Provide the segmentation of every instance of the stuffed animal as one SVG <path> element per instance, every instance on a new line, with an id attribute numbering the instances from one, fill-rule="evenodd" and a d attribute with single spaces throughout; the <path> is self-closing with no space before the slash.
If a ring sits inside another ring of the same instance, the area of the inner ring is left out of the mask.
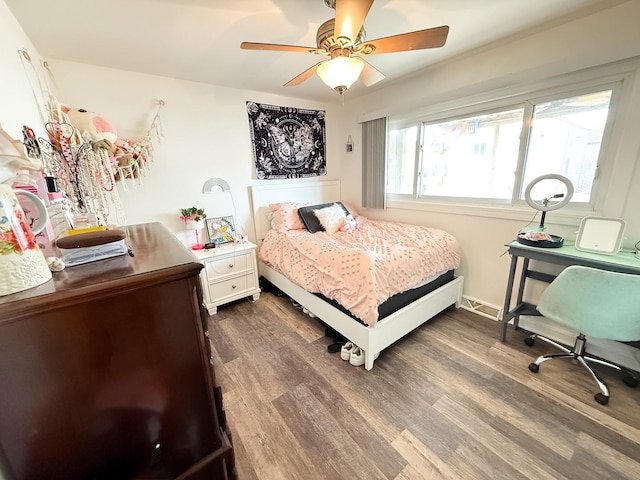
<path id="1" fill-rule="evenodd" d="M 123 178 L 138 178 L 140 174 L 142 157 L 140 155 L 137 150 L 137 145 L 132 140 L 122 139 L 117 139 L 114 144 L 114 150 L 113 155 L 109 158 L 114 170 L 114 177 L 116 181 L 120 181 Z"/>
<path id="2" fill-rule="evenodd" d="M 67 116 L 71 124 L 78 130 L 85 141 L 98 142 L 107 140 L 111 145 L 117 140 L 117 131 L 105 118 L 95 113 L 82 109 L 77 109 L 62 105 L 61 109 Z"/>
<path id="3" fill-rule="evenodd" d="M 358 222 L 356 220 L 350 213 L 349 215 L 347 215 L 344 222 L 340 228 L 339 227 L 339 231 L 344 232 L 352 232 L 356 230 L 359 226 Z"/>

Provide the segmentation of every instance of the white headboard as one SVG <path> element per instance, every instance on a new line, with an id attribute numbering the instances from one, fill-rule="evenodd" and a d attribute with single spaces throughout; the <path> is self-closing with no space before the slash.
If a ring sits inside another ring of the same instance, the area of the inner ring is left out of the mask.
<path id="1" fill-rule="evenodd" d="M 268 216 L 269 204 L 287 202 L 305 202 L 313 204 L 337 201 L 341 200 L 340 189 L 340 182 L 335 180 L 311 182 L 296 182 L 292 181 L 263 184 L 250 186 L 256 238 L 259 245 L 271 227 Z"/>

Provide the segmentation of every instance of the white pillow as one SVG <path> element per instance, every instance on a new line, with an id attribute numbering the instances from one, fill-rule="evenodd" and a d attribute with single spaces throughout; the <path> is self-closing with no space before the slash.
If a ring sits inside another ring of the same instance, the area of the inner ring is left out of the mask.
<path id="1" fill-rule="evenodd" d="M 330 206 L 313 211 L 320 223 L 329 234 L 333 234 L 338 231 L 338 230 L 346 220 L 346 215 L 343 208 L 338 204 L 334 204 Z"/>

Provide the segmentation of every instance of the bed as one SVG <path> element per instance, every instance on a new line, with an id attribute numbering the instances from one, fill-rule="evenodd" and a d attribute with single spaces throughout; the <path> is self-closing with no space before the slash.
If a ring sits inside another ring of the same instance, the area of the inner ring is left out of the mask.
<path id="1" fill-rule="evenodd" d="M 292 280 L 295 273 L 280 271 L 284 267 L 271 259 L 263 262 L 259 253 L 259 273 L 267 280 L 326 324 L 360 347 L 365 353 L 365 369 L 373 369 L 374 358 L 380 352 L 451 305 L 459 307 L 462 295 L 463 277 L 453 275 L 453 266 L 444 264 L 437 267 L 439 271 L 429 275 L 428 279 L 421 281 L 419 290 L 413 285 L 405 292 L 394 296 L 382 305 L 390 304 L 393 298 L 410 296 L 411 301 L 402 303 L 399 309 L 380 315 L 374 314 L 368 310 L 358 310 L 354 308 L 345 308 L 334 299 L 340 296 L 335 291 L 326 296 L 317 291 L 308 291 L 301 285 L 317 285 L 298 278 L 298 283 Z M 340 201 L 340 181 L 320 181 L 316 182 L 292 182 L 251 186 L 251 197 L 258 245 L 286 242 L 290 239 L 279 240 L 275 232 L 271 232 L 271 222 L 269 205 L 280 203 L 294 203 L 319 204 Z M 298 237 L 318 235 L 305 232 L 294 232 L 293 237 Z M 334 237 L 343 238 L 349 233 L 339 232 Z M 360 313 L 359 317 L 353 314 L 353 309 Z"/>

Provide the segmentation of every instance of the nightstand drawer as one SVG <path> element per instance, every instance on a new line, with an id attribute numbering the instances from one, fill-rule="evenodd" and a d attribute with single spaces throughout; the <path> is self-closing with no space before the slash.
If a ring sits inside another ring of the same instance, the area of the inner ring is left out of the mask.
<path id="1" fill-rule="evenodd" d="M 220 303 L 224 298 L 240 294 L 248 289 L 248 276 L 240 276 L 208 285 L 211 298 Z"/>
<path id="2" fill-rule="evenodd" d="M 239 273 L 246 271 L 249 264 L 248 254 L 242 254 L 242 255 L 214 260 L 209 259 L 205 262 L 205 266 L 208 279 L 212 281 L 219 277 L 223 277 L 230 274 Z"/>

